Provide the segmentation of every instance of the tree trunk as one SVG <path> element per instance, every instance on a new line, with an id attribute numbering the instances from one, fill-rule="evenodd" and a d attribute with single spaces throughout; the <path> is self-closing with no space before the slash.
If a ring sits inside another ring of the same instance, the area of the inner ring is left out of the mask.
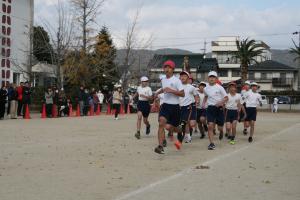
<path id="1" fill-rule="evenodd" d="M 87 13 L 86 15 L 87 9 L 86 11 L 87 7 L 86 2 L 84 2 L 85 6 L 84 4 L 83 11 L 83 20 L 82 18 L 83 22 L 83 28 L 82 26 L 83 30 L 83 49 L 86 53 L 87 41 Z"/>
<path id="2" fill-rule="evenodd" d="M 241 67 L 241 81 L 243 85 L 248 78 L 248 65 L 246 64 L 242 64 Z"/>

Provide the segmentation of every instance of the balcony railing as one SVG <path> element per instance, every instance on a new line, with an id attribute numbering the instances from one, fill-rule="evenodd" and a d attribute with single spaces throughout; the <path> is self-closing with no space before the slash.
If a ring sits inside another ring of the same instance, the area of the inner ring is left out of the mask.
<path id="1" fill-rule="evenodd" d="M 272 83 L 273 87 L 289 87 L 293 86 L 294 78 L 255 78 L 250 76 L 249 79 L 250 80 L 260 83 Z"/>

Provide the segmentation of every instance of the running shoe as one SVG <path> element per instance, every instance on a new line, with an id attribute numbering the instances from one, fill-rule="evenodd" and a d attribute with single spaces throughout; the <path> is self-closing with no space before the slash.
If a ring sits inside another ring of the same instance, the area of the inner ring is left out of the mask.
<path id="1" fill-rule="evenodd" d="M 235 142 L 234 140 L 230 140 L 229 142 L 232 146 L 233 144 L 234 146 Z"/>
<path id="2" fill-rule="evenodd" d="M 186 134 L 184 139 L 185 143 L 191 143 L 192 141 L 192 139 L 190 135 L 188 134 Z"/>
<path id="3" fill-rule="evenodd" d="M 220 133 L 219 136 L 219 140 L 222 140 L 223 138 L 223 133 Z"/>
<path id="4" fill-rule="evenodd" d="M 208 150 L 215 150 L 216 147 L 214 143 L 212 143 L 208 146 Z"/>
<path id="5" fill-rule="evenodd" d="M 248 131 L 247 133 L 247 129 L 244 129 L 243 132 L 244 135 L 247 135 Z"/>
<path id="6" fill-rule="evenodd" d="M 167 140 L 165 138 L 163 141 L 163 147 L 167 147 Z"/>
<path id="7" fill-rule="evenodd" d="M 141 138 L 140 133 L 140 131 L 138 131 L 135 133 L 135 137 L 138 139 L 140 139 Z"/>
<path id="8" fill-rule="evenodd" d="M 158 145 L 160 146 L 157 146 L 154 150 L 154 152 L 160 154 L 164 154 L 164 150 L 162 146 Z"/>
<path id="9" fill-rule="evenodd" d="M 149 124 L 146 128 L 146 135 L 149 135 L 150 133 L 150 126 Z"/>
<path id="10" fill-rule="evenodd" d="M 180 141 L 178 139 L 174 144 L 178 151 L 179 150 L 181 149 L 181 145 L 182 145 Z"/>
<path id="11" fill-rule="evenodd" d="M 248 138 L 248 142 L 251 143 L 253 142 L 253 138 L 251 136 Z"/>

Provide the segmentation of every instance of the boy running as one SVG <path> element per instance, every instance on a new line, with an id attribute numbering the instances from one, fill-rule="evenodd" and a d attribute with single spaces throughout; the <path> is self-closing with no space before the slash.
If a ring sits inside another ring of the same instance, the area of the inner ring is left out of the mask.
<path id="1" fill-rule="evenodd" d="M 164 152 L 163 146 L 163 142 L 165 138 L 164 133 L 164 128 L 179 133 L 181 132 L 180 128 L 176 128 L 180 123 L 180 108 L 179 104 L 180 102 L 179 97 L 184 97 L 184 90 L 181 82 L 178 78 L 174 76 L 175 63 L 169 59 L 163 64 L 163 68 L 166 75 L 166 77 L 162 79 L 162 89 L 155 94 L 156 99 L 160 93 L 164 93 L 163 103 L 160 110 L 159 117 L 158 140 L 159 145 L 155 149 L 154 151 L 159 154 L 163 154 Z"/>
<path id="2" fill-rule="evenodd" d="M 204 102 L 208 104 L 207 112 L 208 132 L 209 139 L 210 143 L 208 147 L 208 150 L 213 150 L 215 149 L 215 145 L 213 141 L 214 134 L 213 131 L 216 123 L 218 125 L 219 133 L 220 131 L 219 139 L 222 140 L 223 138 L 224 115 L 223 108 L 224 104 L 228 101 L 228 96 L 224 88 L 216 83 L 217 79 L 217 73 L 214 71 L 212 71 L 208 73 L 208 79 L 209 85 L 205 87 L 204 91 L 205 95 L 205 97 Z"/>
<path id="3" fill-rule="evenodd" d="M 203 139 L 205 136 L 205 132 L 209 131 L 208 130 L 206 119 L 206 113 L 207 105 L 208 104 L 204 103 L 205 94 L 204 93 L 204 88 L 206 87 L 206 83 L 202 81 L 199 85 L 198 88 L 199 103 L 197 105 L 197 120 L 199 131 L 200 129 L 200 135 L 201 133 L 200 139 Z"/>
<path id="4" fill-rule="evenodd" d="M 241 94 L 241 95 L 244 100 L 244 96 L 246 92 L 247 93 L 249 91 L 250 87 L 250 81 L 245 81 L 245 83 L 242 89 Z M 245 135 L 247 135 L 248 131 L 247 130 L 246 123 L 244 120 L 243 125 L 244 126 L 243 133 Z M 242 122 L 240 121 L 246 117 L 242 115 L 244 114 L 243 113 L 240 113 L 240 117 L 239 121 Z M 246 110 L 246 103 L 244 102 L 242 103 L 245 110 Z"/>
<path id="5" fill-rule="evenodd" d="M 146 135 L 149 135 L 150 133 L 150 124 L 148 120 L 148 117 L 150 113 L 151 107 L 149 101 L 150 100 L 152 99 L 152 91 L 148 84 L 149 79 L 147 77 L 143 76 L 142 78 L 141 76 L 141 87 L 140 85 L 137 89 L 136 95 L 135 93 L 134 98 L 137 96 L 138 96 L 138 100 L 137 109 L 138 110 L 137 115 L 138 115 L 137 122 L 137 131 L 135 135 L 136 138 L 139 139 L 141 138 L 140 132 L 141 126 L 141 122 L 143 118 L 143 121 L 146 126 Z"/>
<path id="6" fill-rule="evenodd" d="M 239 112 L 242 108 L 242 111 L 245 115 L 245 110 L 242 106 L 241 101 L 242 103 L 242 98 L 240 94 L 237 93 L 236 83 L 235 82 L 231 82 L 230 84 L 229 82 L 229 87 L 228 100 L 225 106 L 226 108 L 226 113 L 225 117 L 226 125 L 226 134 L 228 135 L 229 143 L 233 145 L 234 144 L 235 144 L 236 129 L 237 123 L 239 116 Z"/>
<path id="7" fill-rule="evenodd" d="M 248 139 L 248 141 L 250 144 L 253 140 L 254 128 L 257 114 L 257 110 L 256 108 L 258 104 L 261 106 L 262 106 L 262 100 L 261 96 L 257 91 L 258 85 L 256 82 L 252 82 L 251 85 L 251 90 L 244 94 L 244 97 L 243 97 L 246 104 L 246 110 L 247 116 L 245 120 L 246 129 L 250 127 L 250 135 Z"/>
<path id="8" fill-rule="evenodd" d="M 180 97 L 181 122 L 183 125 L 183 135 L 179 134 L 178 135 L 178 140 L 175 144 L 176 148 L 179 150 L 184 137 L 186 143 L 191 143 L 192 138 L 191 140 L 190 130 L 194 128 L 196 125 L 196 106 L 195 102 L 199 103 L 198 102 L 199 98 L 198 93 L 195 87 L 193 87 L 190 83 L 190 76 L 188 72 L 184 71 L 180 73 L 180 79 L 182 83 L 184 89 L 184 93 L 185 93 L 184 97 Z"/>

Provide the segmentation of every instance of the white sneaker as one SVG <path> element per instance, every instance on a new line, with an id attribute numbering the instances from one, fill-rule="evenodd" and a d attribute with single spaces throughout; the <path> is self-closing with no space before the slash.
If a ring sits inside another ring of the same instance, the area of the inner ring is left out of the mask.
<path id="1" fill-rule="evenodd" d="M 115 120 L 118 120 L 118 118 L 115 118 Z"/>
<path id="2" fill-rule="evenodd" d="M 192 142 L 192 138 L 191 138 L 190 134 L 185 134 L 185 138 L 184 139 L 185 143 L 191 143 Z"/>

